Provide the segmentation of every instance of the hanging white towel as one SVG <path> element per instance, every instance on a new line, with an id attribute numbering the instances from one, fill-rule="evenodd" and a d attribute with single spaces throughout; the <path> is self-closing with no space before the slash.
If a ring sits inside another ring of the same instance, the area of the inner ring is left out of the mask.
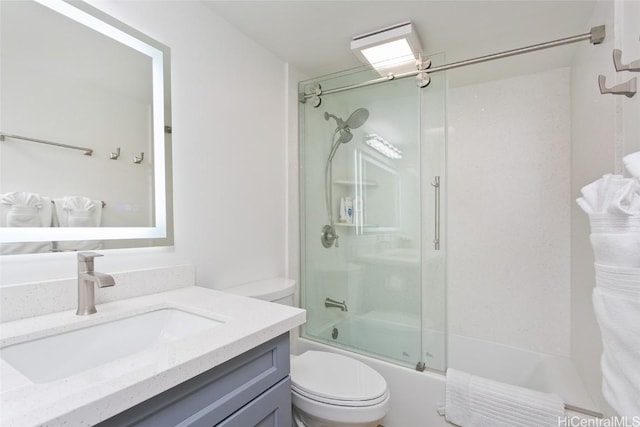
<path id="1" fill-rule="evenodd" d="M 634 268 L 620 268 L 596 264 L 596 287 L 593 292 L 593 301 L 594 309 L 602 335 L 603 349 L 601 364 L 603 379 L 603 395 L 611 407 L 621 416 L 631 417 L 640 415 L 640 365 L 638 358 L 640 351 L 640 331 L 637 327 L 640 323 L 640 269 Z"/>
<path id="2" fill-rule="evenodd" d="M 55 210 L 56 214 L 56 225 L 62 227 L 97 227 L 101 226 L 102 218 L 102 202 L 98 200 L 93 200 L 87 197 L 81 196 L 66 196 L 66 197 L 54 199 Z M 102 242 L 95 240 L 89 240 L 85 241 L 64 241 L 56 242 L 56 249 L 63 251 L 70 251 L 93 250 L 102 248 Z"/>
<path id="3" fill-rule="evenodd" d="M 57 221 L 57 225 L 61 227 L 97 227 L 101 226 L 102 218 L 102 202 L 97 200 L 93 200 L 87 197 L 79 196 L 66 196 L 66 197 L 54 199 Z"/>
<path id="4" fill-rule="evenodd" d="M 557 427 L 559 419 L 564 419 L 564 403 L 559 396 L 510 385 L 490 380 L 453 369 L 447 369 L 446 379 L 445 416 L 448 422 L 464 427 Z"/>
<path id="5" fill-rule="evenodd" d="M 51 199 L 43 197 L 36 193 L 24 192 L 8 192 L 0 195 L 0 226 L 5 227 L 50 227 L 52 224 L 52 212 Z M 0 247 L 0 253 L 4 255 L 49 252 L 52 248 L 52 242 L 35 242 L 3 243 Z"/>

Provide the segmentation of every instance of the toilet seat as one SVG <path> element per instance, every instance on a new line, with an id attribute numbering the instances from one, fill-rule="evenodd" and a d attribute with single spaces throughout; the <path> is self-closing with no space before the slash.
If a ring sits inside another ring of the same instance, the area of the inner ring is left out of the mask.
<path id="1" fill-rule="evenodd" d="M 292 360 L 291 365 L 291 371 L 292 391 L 311 400 L 328 405 L 347 407 L 364 407 L 378 405 L 386 401 L 389 394 L 385 380 L 378 372 L 361 362 L 351 358 L 332 353 L 315 351 L 308 351 Z"/>
<path id="2" fill-rule="evenodd" d="M 388 391 L 387 391 L 376 399 L 368 400 L 346 400 L 332 399 L 315 395 L 312 393 L 307 392 L 296 387 L 292 384 L 291 388 L 292 392 L 311 400 L 324 404 L 335 406 L 352 407 L 364 407 L 377 405 L 384 402 L 388 397 Z"/>

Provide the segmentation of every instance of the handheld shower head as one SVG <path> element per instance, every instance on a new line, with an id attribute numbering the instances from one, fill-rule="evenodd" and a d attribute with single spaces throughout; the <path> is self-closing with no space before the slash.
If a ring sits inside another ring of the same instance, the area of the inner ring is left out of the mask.
<path id="1" fill-rule="evenodd" d="M 348 142 L 352 139 L 352 135 L 350 133 L 350 129 L 354 129 L 358 128 L 364 124 L 369 117 L 369 113 L 367 109 L 363 108 L 359 108 L 353 112 L 346 121 L 334 115 L 327 112 L 324 113 L 325 120 L 329 120 L 329 118 L 333 118 L 336 122 L 339 130 L 340 130 L 340 141 L 344 143 Z M 349 136 L 345 134 L 345 131 L 348 132 Z"/>

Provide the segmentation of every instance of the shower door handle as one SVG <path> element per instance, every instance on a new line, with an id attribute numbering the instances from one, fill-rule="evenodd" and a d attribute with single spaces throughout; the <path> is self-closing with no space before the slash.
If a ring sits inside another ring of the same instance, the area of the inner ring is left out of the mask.
<path id="1" fill-rule="evenodd" d="M 440 176 L 435 176 L 435 177 L 431 184 L 434 188 L 434 195 L 435 199 L 434 208 L 434 237 L 433 241 L 435 250 L 440 250 Z"/>

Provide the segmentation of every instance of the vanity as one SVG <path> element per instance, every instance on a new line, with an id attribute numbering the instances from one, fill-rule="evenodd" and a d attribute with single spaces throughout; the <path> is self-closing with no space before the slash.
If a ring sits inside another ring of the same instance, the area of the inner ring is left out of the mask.
<path id="1" fill-rule="evenodd" d="M 78 317 L 73 309 L 0 323 L 0 398 L 2 402 L 0 426 L 70 425 L 135 426 L 214 426 L 290 426 L 289 331 L 305 322 L 304 310 L 243 297 L 197 286 L 180 284 L 169 290 L 97 304 L 97 314 Z M 114 291 L 132 278 L 130 273 L 114 274 L 117 285 L 107 290 L 100 289 L 97 294 Z M 153 292 L 154 284 L 143 292 Z"/>

